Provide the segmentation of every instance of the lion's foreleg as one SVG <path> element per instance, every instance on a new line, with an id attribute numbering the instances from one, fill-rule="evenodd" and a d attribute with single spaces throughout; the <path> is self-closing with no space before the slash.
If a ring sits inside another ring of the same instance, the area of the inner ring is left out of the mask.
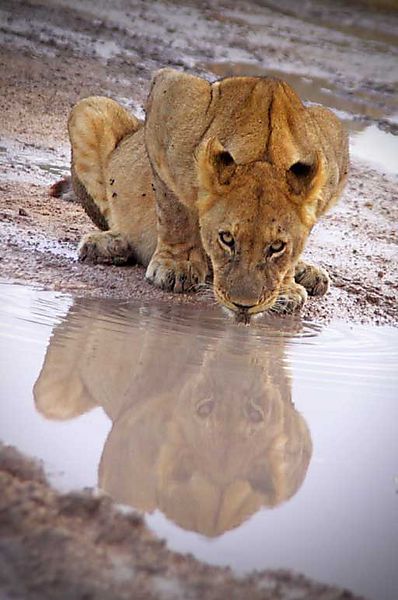
<path id="1" fill-rule="evenodd" d="M 154 174 L 154 183 L 157 207 L 158 225 L 158 237 L 156 250 L 148 266 L 145 277 L 156 286 L 169 291 L 182 292 L 190 290 L 194 285 L 204 282 L 207 274 L 207 260 L 201 243 L 197 216 L 176 197 L 158 177 Z"/>
<path id="2" fill-rule="evenodd" d="M 307 291 L 303 286 L 295 282 L 294 277 L 294 269 L 289 269 L 288 273 L 285 276 L 281 286 L 280 287 L 278 296 L 276 301 L 271 308 L 271 311 L 278 314 L 290 314 L 299 311 L 307 300 Z"/>
<path id="3" fill-rule="evenodd" d="M 136 261 L 134 250 L 131 244 L 125 237 L 118 233 L 110 231 L 101 232 L 95 231 L 83 237 L 79 245 L 79 260 L 84 261 L 103 264 L 107 264 L 122 265 Z"/>
<path id="4" fill-rule="evenodd" d="M 292 313 L 300 310 L 306 301 L 308 295 L 313 296 L 322 296 L 327 292 L 329 285 L 329 277 L 326 271 L 323 269 L 299 260 L 294 270 L 290 271 L 285 277 L 280 289 L 278 297 L 271 310 L 277 313 Z"/>
<path id="5" fill-rule="evenodd" d="M 322 296 L 328 291 L 330 283 L 330 279 L 326 270 L 317 266 L 309 264 L 302 260 L 299 260 L 296 266 L 294 278 L 296 283 L 302 285 L 310 296 Z"/>

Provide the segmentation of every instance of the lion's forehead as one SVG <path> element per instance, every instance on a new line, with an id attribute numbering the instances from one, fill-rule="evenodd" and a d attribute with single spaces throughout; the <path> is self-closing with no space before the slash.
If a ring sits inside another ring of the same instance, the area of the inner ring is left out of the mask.
<path id="1" fill-rule="evenodd" d="M 263 185 L 251 184 L 232 187 L 230 191 L 226 191 L 222 196 L 214 199 L 213 206 L 220 219 L 224 218 L 234 223 L 243 223 L 249 225 L 255 223 L 260 224 L 264 224 L 276 222 L 281 223 L 291 223 L 298 219 L 297 210 L 297 203 L 290 196 L 285 186 L 274 184 L 276 185 L 272 185 L 268 182 Z"/>
<path id="2" fill-rule="evenodd" d="M 242 210 L 232 211 L 227 211 L 219 223 L 219 228 L 228 230 L 238 239 L 242 241 L 265 240 L 272 240 L 279 236 L 285 236 L 294 235 L 300 229 L 300 221 L 294 207 L 289 207 L 289 210 L 282 211 L 277 208 L 264 207 L 260 209 L 244 207 Z"/>

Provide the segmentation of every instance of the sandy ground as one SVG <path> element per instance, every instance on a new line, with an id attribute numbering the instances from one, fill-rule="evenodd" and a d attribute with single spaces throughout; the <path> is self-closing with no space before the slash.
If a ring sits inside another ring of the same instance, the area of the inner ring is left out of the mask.
<path id="1" fill-rule="evenodd" d="M 211 78 L 210 66 L 222 62 L 307 75 L 315 81 L 331 83 L 336 105 L 351 108 L 351 125 L 358 130 L 372 124 L 395 135 L 398 128 L 393 118 L 397 76 L 397 14 L 370 11 L 361 3 L 352 8 L 343 2 L 235 1 L 153 1 L 117 0 L 113 2 L 81 0 L 2 0 L 0 7 L 0 277 L 89 297 L 107 296 L 172 302 L 209 303 L 203 296 L 174 296 L 156 290 L 145 281 L 142 267 L 92 266 L 76 262 L 76 247 L 81 235 L 94 228 L 80 207 L 48 196 L 48 186 L 68 171 L 69 150 L 65 123 L 70 109 L 79 98 L 94 94 L 109 95 L 142 116 L 151 75 L 157 68 L 169 65 Z M 274 598 L 336 599 L 355 597 L 346 592 L 324 588 L 292 574 L 272 573 L 236 581 L 228 571 L 201 565 L 191 558 L 172 554 L 148 532 L 138 518 L 116 514 L 109 500 L 58 495 L 48 487 L 39 469 L 3 449 L 0 473 L 0 596 L 22 598 Z M 396 229 L 397 215 L 396 178 L 353 159 L 349 183 L 340 204 L 315 229 L 306 256 L 330 270 L 333 286 L 326 298 L 309 301 L 302 316 L 323 323 L 335 317 L 353 322 L 397 324 Z"/>
<path id="2" fill-rule="evenodd" d="M 60 495 L 48 486 L 41 468 L 11 448 L 0 445 L 0 597 L 27 600 L 163 600 L 284 600 L 337 600 L 360 599 L 347 591 L 313 583 L 304 577 L 283 571 L 264 572 L 238 579 L 227 569 L 203 565 L 192 557 L 171 552 L 147 530 L 141 518 L 132 512 L 124 514 L 114 508 L 109 498 L 88 492 Z"/>

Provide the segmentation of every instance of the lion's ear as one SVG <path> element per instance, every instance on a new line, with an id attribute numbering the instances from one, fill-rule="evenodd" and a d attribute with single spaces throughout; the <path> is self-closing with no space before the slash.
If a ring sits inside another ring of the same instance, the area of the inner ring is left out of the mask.
<path id="1" fill-rule="evenodd" d="M 310 200 L 313 195 L 317 193 L 324 183 L 324 164 L 320 153 L 317 153 L 313 158 L 300 161 L 294 162 L 287 171 L 286 176 L 289 186 L 294 194 L 298 196 L 302 196 L 304 200 Z"/>
<path id="2" fill-rule="evenodd" d="M 309 220 L 315 220 L 317 215 L 318 204 L 322 194 L 322 190 L 326 182 L 327 176 L 324 158 L 318 151 L 313 158 L 302 161 L 295 161 L 286 172 L 287 183 L 293 193 L 292 200 L 306 211 Z"/>
<path id="3" fill-rule="evenodd" d="M 217 138 L 213 137 L 206 141 L 199 149 L 197 156 L 197 173 L 199 186 L 207 191 L 215 190 L 222 191 L 222 186 L 228 185 L 236 169 L 236 164 L 232 156 L 223 146 Z"/>

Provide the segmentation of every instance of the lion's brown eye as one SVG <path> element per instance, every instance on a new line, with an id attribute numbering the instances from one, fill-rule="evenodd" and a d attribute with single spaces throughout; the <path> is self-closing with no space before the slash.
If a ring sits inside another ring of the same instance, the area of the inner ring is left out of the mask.
<path id="1" fill-rule="evenodd" d="M 223 231 L 219 232 L 219 238 L 222 244 L 232 249 L 233 248 L 235 243 L 234 239 L 232 235 L 229 231 Z"/>
<path id="2" fill-rule="evenodd" d="M 281 240 L 277 240 L 269 245 L 268 250 L 268 252 L 270 256 L 282 253 L 285 249 L 286 248 L 286 244 L 285 242 Z"/>

